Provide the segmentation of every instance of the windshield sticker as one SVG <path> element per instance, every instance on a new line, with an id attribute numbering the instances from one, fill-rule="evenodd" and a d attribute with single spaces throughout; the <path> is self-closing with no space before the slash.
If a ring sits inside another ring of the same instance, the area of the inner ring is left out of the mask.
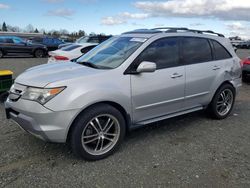
<path id="1" fill-rule="evenodd" d="M 129 41 L 134 42 L 139 42 L 143 43 L 148 39 L 144 38 L 133 38 Z"/>

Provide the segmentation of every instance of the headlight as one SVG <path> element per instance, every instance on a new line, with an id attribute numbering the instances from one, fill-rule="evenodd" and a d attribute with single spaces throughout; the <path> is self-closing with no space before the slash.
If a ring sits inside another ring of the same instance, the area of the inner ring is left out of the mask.
<path id="1" fill-rule="evenodd" d="M 53 88 L 48 89 L 38 88 L 28 87 L 24 94 L 22 95 L 22 99 L 25 99 L 35 101 L 41 103 L 39 104 L 44 104 L 49 101 L 49 100 L 53 98 L 58 94 L 65 89 L 65 87 Z"/>

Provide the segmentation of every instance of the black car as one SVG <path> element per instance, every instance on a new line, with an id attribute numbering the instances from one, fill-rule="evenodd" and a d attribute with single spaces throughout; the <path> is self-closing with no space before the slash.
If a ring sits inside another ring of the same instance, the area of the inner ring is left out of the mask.
<path id="1" fill-rule="evenodd" d="M 12 36 L 0 36 L 0 58 L 8 54 L 30 54 L 38 58 L 43 57 L 47 54 L 47 50 L 46 46 L 39 44 L 34 44 L 27 42 L 21 38 L 20 37 Z"/>
<path id="2" fill-rule="evenodd" d="M 250 57 L 247 57 L 247 58 L 241 61 L 242 69 L 242 79 L 245 83 L 245 81 L 249 81 L 250 75 Z"/>
<path id="3" fill-rule="evenodd" d="M 90 43 L 99 44 L 103 42 L 113 36 L 109 35 L 110 36 L 101 35 L 94 35 L 92 36 L 84 36 L 78 39 L 78 41 L 77 39 L 75 43 L 80 43 L 78 44 L 86 43 Z M 70 45 L 73 43 L 66 43 L 64 44 L 60 44 L 58 47 L 59 49 Z"/>
<path id="4" fill-rule="evenodd" d="M 65 43 L 61 40 L 57 38 L 47 37 L 34 37 L 36 38 L 32 38 L 31 41 L 34 44 L 42 44 L 46 46 L 49 51 L 55 50 L 59 48 L 57 47 L 62 44 L 63 44 Z"/>

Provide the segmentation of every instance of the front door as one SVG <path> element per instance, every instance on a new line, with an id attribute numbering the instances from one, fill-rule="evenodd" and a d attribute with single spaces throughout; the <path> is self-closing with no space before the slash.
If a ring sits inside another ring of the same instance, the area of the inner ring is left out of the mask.
<path id="1" fill-rule="evenodd" d="M 154 73 L 144 73 L 132 75 L 131 76 L 132 106 L 133 106 L 133 120 L 135 124 L 142 121 L 148 120 L 162 116 L 180 111 L 183 107 L 184 96 L 185 78 L 185 66 L 179 64 L 179 39 L 175 37 L 173 38 L 165 38 L 155 41 L 148 46 L 137 58 L 134 63 L 138 64 L 144 61 L 148 61 L 156 63 L 157 69 Z"/>

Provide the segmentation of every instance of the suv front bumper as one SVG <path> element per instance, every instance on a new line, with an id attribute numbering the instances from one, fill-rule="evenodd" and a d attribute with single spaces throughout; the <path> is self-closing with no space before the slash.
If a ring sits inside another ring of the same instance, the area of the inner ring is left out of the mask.
<path id="1" fill-rule="evenodd" d="M 20 99 L 16 102 L 13 102 L 8 99 L 5 103 L 6 114 L 7 118 L 13 120 L 23 129 L 33 135 L 45 141 L 63 143 L 65 143 L 67 139 L 67 135 L 69 128 L 77 114 L 78 110 L 60 111 L 56 112 L 46 108 L 38 103 L 37 102 Z"/>

